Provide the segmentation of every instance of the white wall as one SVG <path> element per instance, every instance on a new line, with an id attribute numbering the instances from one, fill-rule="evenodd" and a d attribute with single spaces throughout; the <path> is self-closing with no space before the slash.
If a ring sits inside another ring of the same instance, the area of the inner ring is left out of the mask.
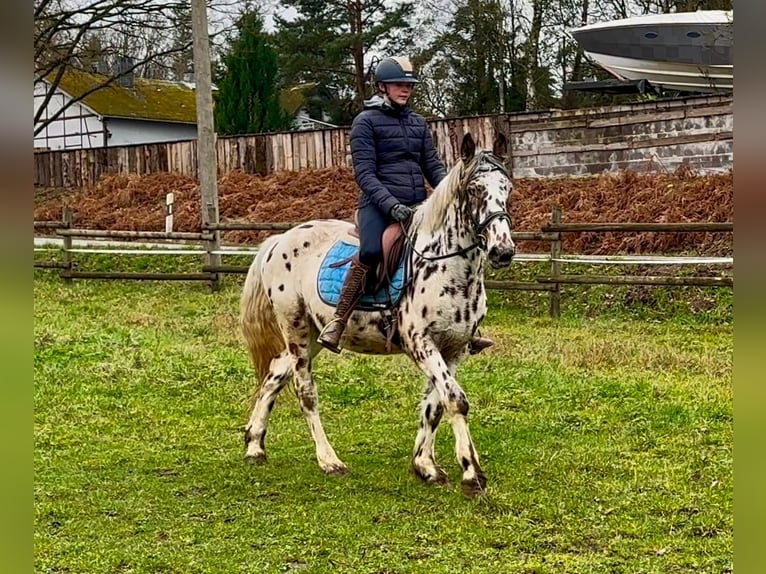
<path id="1" fill-rule="evenodd" d="M 187 140 L 192 140 L 197 138 L 196 124 L 187 124 L 168 122 L 135 120 L 131 119 L 107 118 L 106 122 L 107 128 L 111 135 L 108 139 L 108 147 L 148 143 Z"/>
<path id="2" fill-rule="evenodd" d="M 61 117 L 55 120 L 34 137 L 34 148 L 62 149 L 102 147 L 104 143 L 103 125 L 99 117 L 82 105 L 75 103 L 66 109 Z M 58 112 L 71 99 L 63 92 L 56 90 L 40 120 L 44 120 Z M 35 115 L 42 104 L 48 87 L 41 83 L 36 83 L 34 87 L 34 111 Z"/>

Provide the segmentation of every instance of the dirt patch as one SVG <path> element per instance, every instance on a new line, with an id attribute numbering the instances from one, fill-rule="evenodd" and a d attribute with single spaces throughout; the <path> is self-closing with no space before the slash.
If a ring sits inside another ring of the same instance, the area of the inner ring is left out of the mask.
<path id="1" fill-rule="evenodd" d="M 699 176 L 685 169 L 672 174 L 639 174 L 631 171 L 580 178 L 516 179 L 509 209 L 517 231 L 535 231 L 550 220 L 552 207 L 562 207 L 564 222 L 733 222 L 733 173 Z M 107 175 L 91 187 L 64 193 L 60 190 L 35 190 L 34 220 L 59 220 L 63 205 L 72 206 L 74 226 L 92 229 L 138 230 L 164 230 L 165 195 L 174 192 L 174 229 L 178 231 L 200 231 L 199 183 L 192 177 L 168 173 L 145 175 Z M 297 222 L 321 218 L 351 219 L 359 192 L 350 168 L 336 167 L 327 169 L 276 173 L 265 177 L 237 172 L 228 174 L 219 180 L 219 207 L 222 221 Z M 732 234 L 716 233 L 567 233 L 563 248 L 566 252 L 583 254 L 646 253 L 693 253 L 709 255 L 731 254 L 733 247 Z M 254 244 L 262 241 L 268 232 L 226 232 L 223 237 L 226 242 Z M 524 241 L 522 248 L 524 252 L 549 251 L 549 243 Z"/>

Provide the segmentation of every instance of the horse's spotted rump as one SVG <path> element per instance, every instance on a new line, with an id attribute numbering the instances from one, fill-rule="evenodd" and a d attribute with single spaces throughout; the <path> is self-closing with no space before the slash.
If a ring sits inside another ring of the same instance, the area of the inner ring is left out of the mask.
<path id="1" fill-rule="evenodd" d="M 505 213 L 511 182 L 497 157 L 502 150 L 496 146 L 495 155 L 476 152 L 472 137 L 465 137 L 461 149 L 461 159 L 424 204 L 417 209 L 408 232 L 413 249 L 410 262 L 410 279 L 398 308 L 392 312 L 398 328 L 392 332 L 387 329 L 392 313 L 355 311 L 351 316 L 341 344 L 347 349 L 369 353 L 404 352 L 425 372 L 427 381 L 421 402 L 420 420 L 413 450 L 412 465 L 416 475 L 428 482 L 445 483 L 447 474 L 436 464 L 433 445 L 436 430 L 445 412 L 453 428 L 464 493 L 475 495 L 487 486 L 466 424 L 469 402 L 455 377 L 458 365 L 467 354 L 468 344 L 486 314 L 486 295 L 483 285 L 484 262 L 508 262 L 513 252 L 510 221 Z M 316 287 L 317 270 L 327 250 L 338 239 L 353 241 L 350 223 L 330 220 L 306 223 L 268 239 L 250 269 L 243 292 L 243 330 L 262 384 L 247 429 L 247 457 L 265 461 L 263 440 L 268 416 L 277 395 L 292 375 L 294 389 L 316 445 L 316 454 L 320 467 L 329 474 L 341 474 L 347 470 L 326 438 L 317 408 L 318 398 L 312 375 L 312 359 L 321 348 L 316 342 L 319 330 L 331 321 L 334 310 L 320 299 Z M 283 259 L 271 257 L 279 251 Z"/>

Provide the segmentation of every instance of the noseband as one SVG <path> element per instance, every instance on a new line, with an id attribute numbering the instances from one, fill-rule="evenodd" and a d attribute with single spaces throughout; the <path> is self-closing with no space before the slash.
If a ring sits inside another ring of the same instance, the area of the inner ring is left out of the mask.
<path id="1" fill-rule="evenodd" d="M 428 256 L 417 251 L 406 231 L 405 236 L 413 252 L 419 257 L 425 260 L 432 261 L 440 260 L 463 255 L 477 248 L 485 251 L 487 244 L 487 239 L 485 233 L 491 223 L 496 219 L 505 219 L 511 225 L 511 218 L 505 210 L 490 213 L 483 221 L 478 221 L 472 211 L 469 212 L 476 241 L 469 246 L 454 252 L 436 256 Z M 464 172 L 461 176 L 460 188 L 465 189 L 472 179 L 477 173 L 484 172 L 500 171 L 508 178 L 508 174 L 503 162 L 490 153 L 480 151 L 475 158 L 468 166 L 464 166 Z"/>

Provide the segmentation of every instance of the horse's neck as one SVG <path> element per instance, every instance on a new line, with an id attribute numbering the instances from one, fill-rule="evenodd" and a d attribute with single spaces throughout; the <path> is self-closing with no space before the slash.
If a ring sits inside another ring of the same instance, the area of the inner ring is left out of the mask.
<path id="1" fill-rule="evenodd" d="M 418 252 L 430 257 L 456 254 L 463 250 L 468 249 L 475 244 L 475 236 L 470 222 L 461 211 L 458 202 L 453 202 L 446 210 L 442 222 L 433 231 L 420 228 L 416 224 L 414 245 Z M 457 255 L 445 259 L 442 261 L 452 263 L 452 267 L 462 262 L 461 268 L 472 267 L 479 273 L 482 268 L 482 258 L 478 250 L 471 250 L 464 257 Z M 430 214 L 425 210 L 422 216 L 416 223 L 422 222 L 428 218 Z"/>

